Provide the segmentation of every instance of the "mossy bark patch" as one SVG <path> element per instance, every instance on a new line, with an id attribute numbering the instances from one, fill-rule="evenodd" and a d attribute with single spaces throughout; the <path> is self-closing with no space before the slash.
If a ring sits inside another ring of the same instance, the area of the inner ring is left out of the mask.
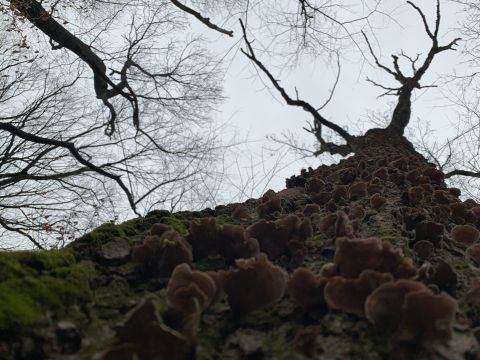
<path id="1" fill-rule="evenodd" d="M 93 265 L 87 262 L 76 262 L 73 252 L 69 249 L 59 250 L 8 253 L 0 253 L 0 303 L 0 332 L 15 332 L 28 329 L 28 326 L 39 320 L 48 313 L 53 313 L 59 317 L 66 314 L 70 306 L 77 304 L 84 304 L 90 299 L 89 280 L 95 272 Z"/>

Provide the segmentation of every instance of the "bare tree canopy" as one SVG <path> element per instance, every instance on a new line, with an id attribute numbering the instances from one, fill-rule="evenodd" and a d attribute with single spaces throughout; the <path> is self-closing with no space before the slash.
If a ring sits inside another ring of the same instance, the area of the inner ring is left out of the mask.
<path id="1" fill-rule="evenodd" d="M 184 33 L 188 28 L 188 18 L 193 15 L 202 23 L 221 33 L 225 32 L 199 13 L 176 1 L 103 2 L 11 0 L 0 8 L 5 20 L 2 25 L 0 96 L 0 174 L 1 202 L 0 224 L 4 231 L 22 234 L 38 247 L 44 246 L 45 232 L 54 235 L 62 243 L 68 242 L 76 231 L 111 219 L 128 210 L 114 205 L 119 199 L 116 188 L 123 192 L 131 209 L 138 215 L 158 205 L 173 208 L 188 193 L 192 204 L 200 206 L 213 200 L 206 188 L 215 186 L 215 165 L 222 155 L 219 133 L 210 120 L 211 112 L 223 100 L 221 80 L 223 67 L 205 47 L 201 37 Z"/>

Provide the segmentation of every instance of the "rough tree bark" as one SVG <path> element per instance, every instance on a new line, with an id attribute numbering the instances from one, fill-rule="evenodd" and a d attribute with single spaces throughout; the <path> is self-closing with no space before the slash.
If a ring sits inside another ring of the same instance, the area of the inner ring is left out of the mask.
<path id="1" fill-rule="evenodd" d="M 442 173 L 424 160 L 404 138 L 384 129 L 374 129 L 355 141 L 355 155 L 335 165 L 311 169 L 289 179 L 287 189 L 277 193 L 269 192 L 261 199 L 223 206 L 197 213 L 187 212 L 172 214 L 160 210 L 117 226 L 107 224 L 77 240 L 65 250 L 25 253 L 1 253 L 2 279 L 0 295 L 0 356 L 5 359 L 52 358 L 89 359 L 132 359 L 135 352 L 142 359 L 188 359 L 243 359 L 248 358 L 283 359 L 374 359 L 378 358 L 471 359 L 479 357 L 476 327 L 480 323 L 478 283 L 480 206 L 471 200 L 460 201 L 458 189 L 446 189 Z M 399 308 L 393 299 L 378 305 L 380 311 L 402 312 L 393 329 L 382 331 L 379 323 L 372 323 L 372 290 L 385 288 L 384 280 L 390 287 L 405 283 L 422 289 Z M 255 267 L 255 261 L 250 260 L 251 273 L 234 278 L 234 291 L 224 272 L 233 272 L 235 258 L 261 255 L 242 253 L 242 240 L 256 236 L 261 252 L 268 254 L 267 269 L 275 269 L 288 277 L 288 285 Z M 186 262 L 202 273 L 183 279 L 185 287 L 173 298 L 165 289 L 173 277 L 171 271 L 179 262 Z M 172 244 L 188 242 L 194 257 L 178 260 L 178 249 L 165 255 L 154 243 L 163 236 Z M 195 279 L 205 275 L 217 280 L 206 282 L 229 293 L 214 304 L 206 301 L 207 291 Z M 188 316 L 182 313 L 190 298 L 198 306 Z M 162 223 L 176 230 L 165 235 L 158 225 L 149 230 L 153 223 Z M 273 299 L 265 300 L 265 291 L 280 291 Z M 382 281 L 364 278 L 370 273 L 380 274 Z"/>

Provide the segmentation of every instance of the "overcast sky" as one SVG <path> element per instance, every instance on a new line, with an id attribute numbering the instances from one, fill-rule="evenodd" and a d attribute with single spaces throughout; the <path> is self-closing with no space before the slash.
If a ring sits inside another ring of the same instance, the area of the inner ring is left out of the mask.
<path id="1" fill-rule="evenodd" d="M 309 114 L 299 109 L 288 107 L 276 92 L 265 87 L 264 83 L 256 76 L 254 68 L 242 54 L 237 53 L 228 67 L 225 85 L 225 90 L 228 98 L 217 115 L 218 119 L 227 120 L 241 134 L 249 134 L 250 140 L 258 140 L 247 145 L 252 154 L 271 156 L 265 164 L 265 168 L 271 168 L 276 162 L 279 154 L 262 151 L 265 147 L 272 148 L 277 146 L 265 140 L 266 135 L 279 135 L 286 130 L 295 132 L 309 144 L 313 143 L 312 136 L 300 129 L 310 118 Z M 367 77 L 386 86 L 396 86 L 395 80 L 391 76 L 372 66 L 373 60 L 367 51 L 362 55 L 354 49 L 342 53 L 340 80 L 332 100 L 322 113 L 328 119 L 349 128 L 354 133 L 370 111 L 386 111 L 396 98 L 391 96 L 378 98 L 382 91 L 366 81 Z M 413 57 L 418 53 L 425 55 L 431 44 L 419 16 L 405 1 L 389 1 L 382 9 L 391 15 L 390 19 L 379 14 L 370 17 L 370 27 L 366 31 L 380 60 L 387 65 L 391 64 L 391 54 L 397 54 L 402 50 Z M 295 86 L 298 90 L 301 98 L 308 101 L 313 105 L 319 106 L 327 99 L 335 79 L 337 69 L 335 63 L 328 65 L 324 61 L 307 58 L 295 68 L 272 69 L 272 73 L 279 76 L 282 85 L 293 97 Z M 450 123 L 456 120 L 456 109 L 443 97 L 447 90 L 446 85 L 438 88 L 416 91 L 414 97 L 412 119 L 428 120 L 433 122 L 439 138 L 444 138 L 454 133 Z M 425 85 L 439 83 L 439 75 L 464 71 L 465 66 L 459 65 L 459 52 L 450 51 L 439 54 L 421 83 Z M 464 15 L 458 8 L 449 2 L 443 2 L 442 7 L 441 40 L 446 44 L 456 36 L 454 29 Z M 268 187 L 277 190 L 284 188 L 284 178 L 294 174 L 298 174 L 305 161 L 295 161 L 277 174 Z M 235 27 L 235 40 L 210 35 L 211 40 L 216 42 L 215 47 L 222 51 L 240 38 L 240 28 Z M 417 2 L 424 10 L 433 27 L 434 21 L 435 0 Z M 241 152 L 244 166 L 249 167 L 251 154 Z M 293 155 L 284 158 L 282 153 L 282 164 L 288 164 L 295 159 Z M 311 158 L 310 163 L 315 166 L 320 165 L 320 160 Z M 257 36 L 256 43 L 262 42 L 261 36 Z M 261 58 L 267 63 L 269 59 L 265 56 Z M 356 41 L 361 41 L 361 37 L 355 36 Z"/>

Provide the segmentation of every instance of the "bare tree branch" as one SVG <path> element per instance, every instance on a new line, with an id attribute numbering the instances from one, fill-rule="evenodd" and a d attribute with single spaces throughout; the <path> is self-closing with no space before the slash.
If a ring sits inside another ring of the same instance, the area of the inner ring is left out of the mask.
<path id="1" fill-rule="evenodd" d="M 336 153 L 340 150 L 342 154 L 345 153 L 345 149 L 349 148 L 348 143 L 352 141 L 355 138 L 345 130 L 336 124 L 324 118 L 312 105 L 305 101 L 298 99 L 292 99 L 265 66 L 256 56 L 250 41 L 249 41 L 246 33 L 246 29 L 241 19 L 240 18 L 240 23 L 243 33 L 243 37 L 247 47 L 247 52 L 243 49 L 240 51 L 249 59 L 265 74 L 275 88 L 280 94 L 287 104 L 293 106 L 300 107 L 305 111 L 311 114 L 314 120 L 314 130 L 310 131 L 315 135 L 325 150 L 330 152 L 334 151 Z M 348 144 L 341 147 L 326 143 L 322 138 L 321 129 L 323 125 L 339 134 Z"/>
<path id="2" fill-rule="evenodd" d="M 454 176 L 465 176 L 477 178 L 480 178 L 480 172 L 471 172 L 473 171 L 455 169 L 445 174 L 445 178 L 450 178 Z"/>
<path id="3" fill-rule="evenodd" d="M 234 32 L 233 31 L 224 29 L 212 23 L 209 18 L 202 16 L 202 14 L 176 0 L 170 0 L 175 6 L 184 11 L 192 15 L 205 25 L 210 28 L 214 30 L 229 36 L 233 37 Z"/>

